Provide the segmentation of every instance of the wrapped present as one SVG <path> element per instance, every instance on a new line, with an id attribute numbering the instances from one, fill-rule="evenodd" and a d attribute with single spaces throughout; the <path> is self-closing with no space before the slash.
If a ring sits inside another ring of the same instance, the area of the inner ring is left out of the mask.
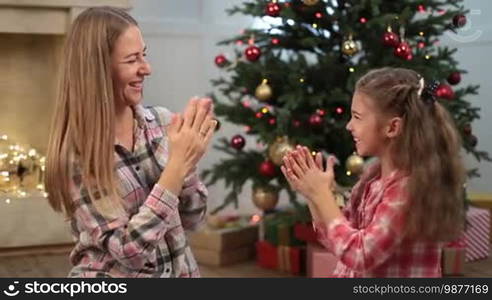
<path id="1" fill-rule="evenodd" d="M 277 248 L 277 269 L 281 271 L 287 272 L 293 275 L 299 275 L 305 272 L 305 247 L 290 246 L 286 246 L 278 245 Z"/>
<path id="2" fill-rule="evenodd" d="M 276 246 L 266 241 L 258 241 L 256 245 L 256 256 L 257 264 L 261 267 L 271 269 L 276 269 L 280 271 L 287 272 L 293 275 L 302 275 L 305 271 L 305 247 L 287 246 L 280 245 Z"/>
<path id="3" fill-rule="evenodd" d="M 465 258 L 467 262 L 488 258 L 489 254 L 490 250 L 489 251 L 490 242 L 489 238 L 490 234 L 490 210 L 474 207 L 469 207 L 466 216 L 466 226 L 465 233 L 466 251 Z"/>
<path id="4" fill-rule="evenodd" d="M 287 271 L 287 273 L 290 269 L 290 247 L 280 245 L 276 247 L 277 249 L 277 269 L 281 271 Z"/>
<path id="5" fill-rule="evenodd" d="M 277 265 L 278 259 L 277 260 L 278 252 L 277 247 L 268 242 L 263 240 L 262 242 L 261 240 L 256 243 L 256 261 L 259 266 L 264 268 L 271 269 L 277 269 Z"/>
<path id="6" fill-rule="evenodd" d="M 248 260 L 254 257 L 255 250 L 254 247 L 258 237 L 258 226 L 254 225 L 247 225 L 237 227 L 217 229 L 212 229 L 207 227 L 200 230 L 188 233 L 188 242 L 193 252 L 198 263 L 205 265 L 220 266 L 236 263 Z"/>
<path id="7" fill-rule="evenodd" d="M 446 245 L 443 249 L 442 256 L 442 274 L 445 276 L 450 276 L 463 275 L 464 271 L 465 255 L 466 250 L 465 243 L 464 239 L 460 239 Z"/>
<path id="8" fill-rule="evenodd" d="M 213 229 L 206 227 L 201 230 L 188 233 L 188 241 L 191 247 L 218 251 L 221 252 L 227 250 L 235 249 L 247 246 L 254 246 L 254 244 L 258 238 L 258 226 L 254 225 L 249 225 L 245 226 L 219 229 Z"/>
<path id="9" fill-rule="evenodd" d="M 309 243 L 307 246 L 307 260 L 306 265 L 307 277 L 314 278 L 318 278 L 333 277 L 333 273 L 339 260 L 339 259 L 326 249 L 318 244 L 314 243 Z"/>
<path id="10" fill-rule="evenodd" d="M 305 273 L 306 267 L 306 247 L 304 246 L 298 246 L 296 247 L 290 247 L 290 267 L 291 265 L 290 273 L 294 275 L 301 275 Z"/>
<path id="11" fill-rule="evenodd" d="M 294 234 L 297 239 L 305 242 L 312 243 L 317 243 L 317 238 L 316 233 L 313 228 L 312 223 L 299 223 L 294 225 Z"/>
<path id="12" fill-rule="evenodd" d="M 293 246 L 299 246 L 304 245 L 304 242 L 297 239 L 294 234 L 294 226 L 298 222 L 295 216 L 290 214 L 282 213 L 276 213 L 278 214 L 267 216 L 265 217 L 262 225 L 264 229 L 264 239 L 274 245 Z"/>
<path id="13" fill-rule="evenodd" d="M 195 258 L 199 264 L 211 266 L 223 266 L 245 261 L 252 259 L 254 256 L 255 250 L 253 244 L 248 246 L 224 251 L 219 251 L 207 249 L 199 248 L 193 248 L 193 253 Z"/>

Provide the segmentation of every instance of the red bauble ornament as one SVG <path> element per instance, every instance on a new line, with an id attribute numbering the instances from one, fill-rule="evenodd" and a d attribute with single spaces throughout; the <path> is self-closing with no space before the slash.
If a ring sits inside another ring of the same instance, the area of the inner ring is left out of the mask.
<path id="1" fill-rule="evenodd" d="M 258 59 L 261 55 L 261 51 L 259 47 L 255 46 L 249 46 L 245 51 L 245 55 L 248 60 L 253 62 L 254 61 L 258 60 Z"/>
<path id="2" fill-rule="evenodd" d="M 410 46 L 407 42 L 403 42 L 399 43 L 394 52 L 395 56 L 402 58 L 407 60 L 412 59 L 412 50 Z"/>
<path id="3" fill-rule="evenodd" d="M 258 170 L 261 175 L 267 177 L 274 177 L 276 174 L 276 166 L 272 161 L 268 160 L 264 161 L 259 165 L 259 166 Z"/>
<path id="4" fill-rule="evenodd" d="M 465 124 L 463 128 L 463 133 L 466 135 L 470 135 L 472 132 L 472 128 L 470 124 Z"/>
<path id="5" fill-rule="evenodd" d="M 447 79 L 448 83 L 450 83 L 452 85 L 456 85 L 460 83 L 461 79 L 461 74 L 458 72 L 454 72 L 450 74 Z"/>
<path id="6" fill-rule="evenodd" d="M 400 42 L 400 38 L 399 37 L 396 33 L 388 31 L 384 33 L 382 41 L 383 41 L 383 45 L 387 46 L 388 47 L 396 47 L 398 46 Z"/>
<path id="7" fill-rule="evenodd" d="M 316 127 L 321 126 L 323 122 L 323 117 L 316 113 L 312 115 L 311 115 L 309 119 L 309 124 L 314 127 Z"/>
<path id="8" fill-rule="evenodd" d="M 301 126 L 301 122 L 298 120 L 294 120 L 293 119 L 292 124 L 295 128 L 299 128 Z"/>
<path id="9" fill-rule="evenodd" d="M 454 98 L 454 92 L 450 86 L 446 84 L 440 84 L 437 89 L 436 92 L 437 97 L 446 99 L 451 100 Z"/>
<path id="10" fill-rule="evenodd" d="M 278 45 L 280 42 L 281 41 L 277 38 L 273 38 L 272 37 L 271 42 L 273 45 Z"/>
<path id="11" fill-rule="evenodd" d="M 215 61 L 214 59 L 216 65 L 221 68 L 222 67 L 223 67 L 227 64 L 227 60 L 225 56 L 221 54 L 215 57 Z"/>
<path id="12" fill-rule="evenodd" d="M 241 150 L 245 145 L 245 141 L 244 137 L 238 134 L 232 137 L 230 143 L 231 147 L 232 147 L 237 150 Z"/>
<path id="13" fill-rule="evenodd" d="M 269 124 L 271 125 L 275 125 L 276 123 L 276 118 L 270 118 L 268 121 Z"/>
<path id="14" fill-rule="evenodd" d="M 269 2 L 265 8 L 265 12 L 268 16 L 273 17 L 278 17 L 280 13 L 281 9 L 280 5 L 277 3 L 275 3 L 271 2 L 270 4 Z"/>
<path id="15" fill-rule="evenodd" d="M 467 19 L 465 15 L 457 15 L 453 17 L 453 25 L 458 28 L 463 27 L 466 25 L 467 21 Z"/>

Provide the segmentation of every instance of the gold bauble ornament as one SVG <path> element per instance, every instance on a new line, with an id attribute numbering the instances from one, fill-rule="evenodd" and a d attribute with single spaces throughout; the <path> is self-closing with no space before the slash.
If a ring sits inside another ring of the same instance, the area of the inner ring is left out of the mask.
<path id="1" fill-rule="evenodd" d="M 316 5 L 319 1 L 320 0 L 302 0 L 302 1 L 305 5 L 312 6 Z"/>
<path id="2" fill-rule="evenodd" d="M 355 154 L 353 154 L 347 158 L 346 163 L 346 168 L 350 173 L 352 175 L 360 175 L 362 172 L 364 168 L 364 162 L 363 158 Z"/>
<path id="3" fill-rule="evenodd" d="M 264 211 L 272 210 L 277 205 L 279 197 L 279 193 L 275 188 L 266 186 L 258 186 L 253 188 L 252 196 L 252 200 L 256 207 Z"/>
<path id="4" fill-rule="evenodd" d="M 256 98 L 261 101 L 267 101 L 271 98 L 273 93 L 271 88 L 268 84 L 266 79 L 264 79 L 260 85 L 256 88 L 255 93 Z"/>
<path id="5" fill-rule="evenodd" d="M 349 36 L 348 40 L 344 41 L 342 45 L 342 53 L 349 56 L 352 56 L 359 52 L 359 48 L 357 44 L 353 39 L 352 36 Z"/>
<path id="6" fill-rule="evenodd" d="M 282 137 L 279 137 L 275 142 L 271 144 L 268 151 L 269 157 L 272 162 L 278 166 L 281 166 L 283 163 L 283 157 L 289 152 L 294 150 L 295 146 L 289 142 L 288 138 L 286 136 Z"/>

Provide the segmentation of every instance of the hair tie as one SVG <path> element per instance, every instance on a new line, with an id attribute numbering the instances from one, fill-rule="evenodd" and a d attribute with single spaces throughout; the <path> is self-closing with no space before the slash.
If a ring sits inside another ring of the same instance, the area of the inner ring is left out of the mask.
<path id="1" fill-rule="evenodd" d="M 419 89 L 418 93 L 422 100 L 427 103 L 430 104 L 434 104 L 437 99 L 436 92 L 440 84 L 438 81 L 434 80 L 430 81 L 429 83 L 425 84 L 425 80 L 422 76 L 419 82 Z"/>

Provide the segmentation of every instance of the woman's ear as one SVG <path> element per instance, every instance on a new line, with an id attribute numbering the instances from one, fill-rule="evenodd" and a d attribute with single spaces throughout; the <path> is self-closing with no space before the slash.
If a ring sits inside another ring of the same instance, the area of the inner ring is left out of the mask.
<path id="1" fill-rule="evenodd" d="M 401 134 L 402 128 L 402 119 L 399 117 L 394 117 L 390 119 L 389 118 L 386 128 L 385 133 L 386 137 L 390 138 L 394 138 Z"/>

